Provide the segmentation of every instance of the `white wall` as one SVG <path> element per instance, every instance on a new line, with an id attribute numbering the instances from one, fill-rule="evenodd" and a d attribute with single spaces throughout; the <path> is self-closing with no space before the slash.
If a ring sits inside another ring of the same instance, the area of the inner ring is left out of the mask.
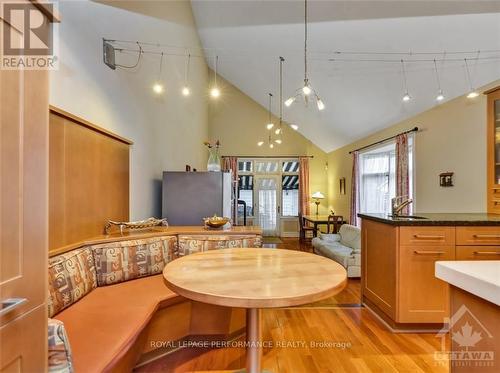
<path id="1" fill-rule="evenodd" d="M 130 218 L 134 220 L 161 215 L 161 175 L 163 170 L 183 170 L 186 163 L 200 170 L 206 169 L 206 150 L 201 143 L 208 137 L 207 67 L 203 58 L 191 59 L 190 80 L 193 93 L 188 99 L 179 94 L 184 80 L 185 57 L 164 56 L 162 76 L 166 87 L 165 95 L 160 98 L 154 96 L 150 87 L 158 74 L 159 56 L 145 55 L 137 69 L 113 71 L 102 63 L 102 38 L 149 41 L 172 45 L 199 47 L 200 43 L 192 15 L 189 1 L 171 2 L 147 2 L 151 7 L 141 7 L 156 17 L 116 8 L 120 6 L 132 9 L 137 2 L 112 2 L 113 6 L 85 1 L 62 1 L 59 5 L 62 21 L 59 29 L 60 45 L 60 70 L 51 73 L 50 103 L 133 141 L 130 170 Z M 135 56 L 117 55 L 117 62 L 125 64 L 134 63 Z"/>

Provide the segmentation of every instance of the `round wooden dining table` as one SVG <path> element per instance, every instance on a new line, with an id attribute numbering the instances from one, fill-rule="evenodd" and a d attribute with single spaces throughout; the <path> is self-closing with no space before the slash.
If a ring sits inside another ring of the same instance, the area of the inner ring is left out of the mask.
<path id="1" fill-rule="evenodd" d="M 341 291 L 346 285 L 347 277 L 345 268 L 331 260 L 317 255 L 299 251 L 265 248 L 235 248 L 214 250 L 188 255 L 170 262 L 164 269 L 163 274 L 166 287 L 186 298 L 201 302 L 223 306 L 246 308 L 246 373 L 260 373 L 262 368 L 261 313 L 262 308 L 274 308 L 295 306 L 315 302 L 331 296 Z"/>

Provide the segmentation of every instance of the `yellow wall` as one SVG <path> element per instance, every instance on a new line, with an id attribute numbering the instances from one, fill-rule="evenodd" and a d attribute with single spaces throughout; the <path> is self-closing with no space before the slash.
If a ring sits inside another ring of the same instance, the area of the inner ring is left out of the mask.
<path id="1" fill-rule="evenodd" d="M 328 187 L 329 205 L 340 215 L 349 216 L 352 158 L 349 151 L 369 144 L 417 126 L 421 129 L 415 136 L 415 212 L 486 212 L 486 96 L 482 95 L 473 100 L 460 97 L 378 132 L 366 138 L 329 153 Z M 439 173 L 448 171 L 454 172 L 454 188 L 444 188 L 439 186 Z M 341 177 L 345 177 L 347 193 L 340 196 L 338 184 Z M 498 85 L 500 80 L 487 87 Z"/>
<path id="2" fill-rule="evenodd" d="M 221 145 L 221 155 L 256 156 L 287 156 L 310 155 L 314 156 L 310 161 L 310 190 L 311 194 L 319 190 L 326 196 L 327 192 L 327 173 L 325 169 L 327 154 L 312 143 L 299 133 L 285 125 L 284 130 L 283 143 L 271 149 L 266 144 L 261 147 L 257 146 L 258 141 L 267 141 L 268 132 L 265 126 L 268 121 L 268 110 L 222 78 L 218 76 L 218 85 L 221 90 L 221 96 L 216 100 L 210 100 L 209 109 L 209 136 L 211 140 L 220 139 Z M 327 213 L 327 205 L 326 200 L 320 207 L 320 213 Z M 274 115 L 272 119 L 275 125 L 280 122 Z M 273 104 L 278 105 L 279 99 L 275 97 Z M 315 205 L 311 203 L 311 212 L 315 211 Z M 214 76 L 212 71 L 209 76 Z M 264 91 L 262 95 L 268 95 Z"/>

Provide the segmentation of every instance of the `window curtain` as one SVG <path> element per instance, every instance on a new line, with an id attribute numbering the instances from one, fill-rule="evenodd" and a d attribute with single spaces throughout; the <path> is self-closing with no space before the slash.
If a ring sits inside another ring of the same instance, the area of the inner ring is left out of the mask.
<path id="1" fill-rule="evenodd" d="M 232 179 L 233 183 L 232 188 L 232 203 L 233 201 L 231 217 L 233 225 L 237 223 L 237 205 L 238 197 L 237 193 L 238 189 L 238 157 L 228 156 L 230 157 L 222 157 L 222 171 L 232 171 Z"/>
<path id="2" fill-rule="evenodd" d="M 396 137 L 396 196 L 401 196 L 405 198 L 409 198 L 410 194 L 409 179 L 409 153 L 408 138 L 408 134 L 401 134 Z M 409 209 L 407 205 L 401 212 L 403 214 L 409 214 Z"/>
<path id="3" fill-rule="evenodd" d="M 353 154 L 352 176 L 351 183 L 351 192 L 350 215 L 350 224 L 358 227 L 358 216 L 357 218 L 359 204 L 358 203 L 359 198 L 358 193 L 359 166 L 359 154 L 356 150 Z"/>
<path id="4" fill-rule="evenodd" d="M 306 215 L 310 214 L 309 195 L 309 157 L 299 157 L 299 206 L 301 215 Z"/>

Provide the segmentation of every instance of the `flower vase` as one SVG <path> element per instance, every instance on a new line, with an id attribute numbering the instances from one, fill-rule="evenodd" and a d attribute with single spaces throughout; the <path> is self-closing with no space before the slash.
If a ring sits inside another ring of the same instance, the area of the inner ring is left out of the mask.
<path id="1" fill-rule="evenodd" d="M 219 153 L 218 148 L 210 148 L 209 151 L 209 156 L 207 164 L 207 171 L 214 172 L 220 172 L 221 170 L 221 159 Z"/>

